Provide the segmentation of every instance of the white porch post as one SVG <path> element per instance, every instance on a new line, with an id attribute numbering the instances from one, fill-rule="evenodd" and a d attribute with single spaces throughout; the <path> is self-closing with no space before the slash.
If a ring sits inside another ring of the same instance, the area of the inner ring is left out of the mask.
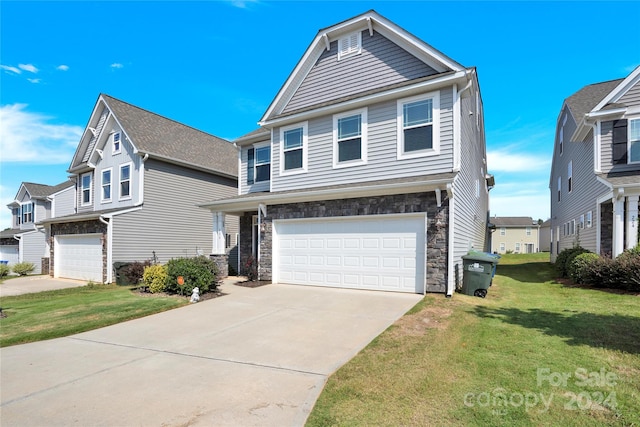
<path id="1" fill-rule="evenodd" d="M 636 195 L 634 196 L 627 196 L 627 236 L 626 249 L 630 249 L 634 248 L 637 244 L 638 240 L 638 204 L 640 197 Z"/>
<path id="2" fill-rule="evenodd" d="M 221 212 L 213 212 L 213 237 L 212 254 L 218 255 L 222 255 L 226 253 L 225 249 L 226 243 L 225 218 L 225 214 Z"/>
<path id="3" fill-rule="evenodd" d="M 624 204 L 625 198 L 623 197 L 613 199 L 613 220 L 612 253 L 612 257 L 614 258 L 621 254 L 624 250 Z"/>

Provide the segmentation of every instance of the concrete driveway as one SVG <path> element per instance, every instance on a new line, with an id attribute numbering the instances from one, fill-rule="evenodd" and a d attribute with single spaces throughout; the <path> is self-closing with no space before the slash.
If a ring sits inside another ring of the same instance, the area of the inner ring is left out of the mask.
<path id="1" fill-rule="evenodd" d="M 29 276 L 17 277 L 6 280 L 0 284 L 0 297 L 8 296 L 12 296 L 45 291 L 84 286 L 87 285 L 87 281 L 82 281 L 70 279 L 55 279 L 45 275 L 39 275 L 35 276 Z"/>
<path id="2" fill-rule="evenodd" d="M 270 285 L 251 289 L 225 283 L 222 288 L 226 296 L 140 319 L 65 338 L 0 349 L 1 373 L 0 402 L 0 423 L 4 426 L 187 426 L 294 426 L 303 425 L 328 377 L 421 299 L 420 295 L 321 288 L 286 285 Z"/>

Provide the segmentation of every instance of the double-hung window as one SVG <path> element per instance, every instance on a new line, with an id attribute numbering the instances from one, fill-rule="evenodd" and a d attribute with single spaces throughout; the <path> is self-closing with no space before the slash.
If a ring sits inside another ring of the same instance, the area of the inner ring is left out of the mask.
<path id="1" fill-rule="evenodd" d="M 569 161 L 568 166 L 568 171 L 567 169 L 568 177 L 568 192 L 571 193 L 573 188 L 572 171 L 572 161 Z"/>
<path id="2" fill-rule="evenodd" d="M 91 204 L 92 182 L 92 177 L 91 173 L 86 173 L 81 176 L 81 205 L 85 206 Z"/>
<path id="3" fill-rule="evenodd" d="M 612 160 L 613 164 L 617 164 L 640 163 L 640 118 L 636 118 L 613 120 L 612 143 Z"/>
<path id="4" fill-rule="evenodd" d="M 25 204 L 21 205 L 22 217 L 22 224 L 32 223 L 34 220 L 33 214 L 34 206 L 34 202 L 30 202 Z"/>
<path id="5" fill-rule="evenodd" d="M 526 235 L 529 236 L 531 236 L 532 232 L 532 231 L 531 227 L 526 227 L 525 232 L 526 230 Z"/>
<path id="6" fill-rule="evenodd" d="M 561 200 L 561 190 L 562 186 L 561 184 L 562 180 L 561 177 L 558 177 L 557 184 L 557 201 L 560 202 Z"/>
<path id="7" fill-rule="evenodd" d="M 270 164 L 271 160 L 270 145 L 266 145 L 248 149 L 247 156 L 247 184 L 251 185 L 258 182 L 269 181 L 270 179 Z"/>
<path id="8" fill-rule="evenodd" d="M 439 95 L 436 91 L 432 93 L 397 101 L 398 159 L 417 157 L 431 155 L 439 154 Z"/>
<path id="9" fill-rule="evenodd" d="M 120 165 L 119 190 L 119 199 L 126 199 L 131 198 L 131 163 L 127 164 Z"/>
<path id="10" fill-rule="evenodd" d="M 111 185 L 112 169 L 110 168 L 102 171 L 102 180 L 101 184 L 102 190 L 102 195 L 101 202 L 111 202 Z"/>
<path id="11" fill-rule="evenodd" d="M 592 211 L 588 211 L 586 215 L 586 224 L 587 228 L 591 228 L 592 226 Z"/>
<path id="12" fill-rule="evenodd" d="M 112 154 L 117 154 L 121 153 L 121 133 L 119 132 L 114 132 L 112 138 L 113 142 L 112 149 Z"/>
<path id="13" fill-rule="evenodd" d="M 338 167 L 349 166 L 366 162 L 367 147 L 366 142 L 367 110 L 363 109 L 333 116 L 333 122 L 334 128 L 333 132 L 334 138 L 334 167 Z"/>
<path id="14" fill-rule="evenodd" d="M 631 163 L 640 162 L 640 118 L 635 119 L 629 119 L 629 162 Z"/>
<path id="15" fill-rule="evenodd" d="M 281 174 L 286 174 L 304 172 L 307 170 L 307 122 L 281 128 L 280 137 L 281 156 L 280 167 Z"/>

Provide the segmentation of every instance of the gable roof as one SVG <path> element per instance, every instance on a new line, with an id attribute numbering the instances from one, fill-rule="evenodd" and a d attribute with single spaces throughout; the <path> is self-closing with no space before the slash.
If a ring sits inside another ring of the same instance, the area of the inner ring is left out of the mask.
<path id="1" fill-rule="evenodd" d="M 491 217 L 491 223 L 498 227 L 528 227 L 533 226 L 538 224 L 530 217 Z"/>
<path id="2" fill-rule="evenodd" d="M 16 200 L 20 192 L 23 187 L 29 195 L 31 199 L 45 199 L 49 196 L 58 192 L 64 189 L 74 186 L 75 182 L 71 180 L 68 180 L 53 186 L 48 185 L 29 182 L 23 182 L 20 187 L 16 195 Z"/>
<path id="3" fill-rule="evenodd" d="M 369 31 L 370 36 L 375 32 L 379 33 L 434 69 L 437 76 L 448 73 L 466 72 L 466 68 L 434 48 L 380 15 L 373 10 L 334 25 L 320 30 L 295 67 L 260 120 L 259 124 L 264 125 L 280 116 L 290 100 L 325 50 L 329 50 L 331 43 L 354 31 Z M 346 100 L 341 99 L 331 102 L 335 104 Z M 365 96 L 362 94 L 355 94 L 354 96 Z M 378 91 L 387 90 L 389 88 L 383 88 Z"/>
<path id="4" fill-rule="evenodd" d="M 618 79 L 610 81 L 593 84 L 584 87 L 566 99 L 566 103 L 572 114 L 576 123 L 580 123 L 584 116 L 588 113 L 604 98 L 624 79 Z"/>
<path id="5" fill-rule="evenodd" d="M 99 107 L 103 105 L 114 118 L 136 150 L 141 155 L 147 154 L 152 158 L 198 169 L 202 169 L 229 177 L 237 178 L 237 152 L 234 146 L 228 141 L 135 106 L 105 94 L 100 94 L 89 123 L 94 123 L 103 110 Z M 99 145 L 84 142 L 91 138 L 92 132 L 100 132 L 104 130 L 93 128 L 88 125 L 69 169 L 70 173 L 87 165 L 92 153 Z"/>

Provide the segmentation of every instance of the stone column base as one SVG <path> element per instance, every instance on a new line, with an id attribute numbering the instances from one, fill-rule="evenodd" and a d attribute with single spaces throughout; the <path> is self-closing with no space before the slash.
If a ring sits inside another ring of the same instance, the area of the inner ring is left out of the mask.
<path id="1" fill-rule="evenodd" d="M 210 258 L 216 265 L 218 269 L 218 279 L 224 278 L 228 277 L 229 273 L 229 256 L 226 254 L 210 254 Z"/>

